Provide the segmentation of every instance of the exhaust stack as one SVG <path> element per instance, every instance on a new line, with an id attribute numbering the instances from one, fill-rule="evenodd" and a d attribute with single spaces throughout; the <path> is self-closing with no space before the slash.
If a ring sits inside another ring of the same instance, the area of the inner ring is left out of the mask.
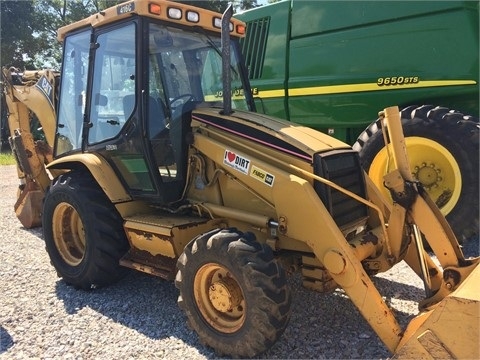
<path id="1" fill-rule="evenodd" d="M 229 4 L 222 17 L 221 28 L 221 35 L 222 57 L 222 76 L 223 98 L 223 109 L 222 113 L 225 115 L 229 115 L 232 113 L 231 98 L 231 88 L 230 57 L 230 20 L 233 14 L 233 5 Z"/>

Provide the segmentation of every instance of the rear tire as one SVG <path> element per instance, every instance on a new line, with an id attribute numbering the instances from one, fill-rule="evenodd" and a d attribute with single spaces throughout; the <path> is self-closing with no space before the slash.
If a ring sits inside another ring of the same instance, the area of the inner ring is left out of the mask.
<path id="1" fill-rule="evenodd" d="M 285 330 L 290 316 L 291 298 L 284 271 L 274 257 L 270 248 L 255 241 L 253 234 L 237 232 L 234 228 L 225 230 L 215 230 L 197 237 L 186 247 L 177 264 L 178 270 L 175 283 L 180 292 L 179 305 L 186 313 L 189 324 L 197 333 L 201 341 L 214 349 L 220 355 L 227 355 L 233 357 L 253 357 L 262 353 L 273 345 Z"/>
<path id="2" fill-rule="evenodd" d="M 422 183 L 424 187 L 440 209 L 446 218 L 460 243 L 478 232 L 479 222 L 479 136 L 478 119 L 441 107 L 425 106 L 418 107 L 412 106 L 401 110 L 401 117 L 411 168 L 415 178 Z M 388 196 L 388 192 L 383 185 L 383 176 L 386 171 L 388 161 L 384 145 L 380 119 L 368 127 L 359 137 L 354 145 L 354 149 L 359 151 L 362 165 L 377 186 Z"/>
<path id="3" fill-rule="evenodd" d="M 56 178 L 45 196 L 42 219 L 46 249 L 59 276 L 63 278 L 66 283 L 82 289 L 89 289 L 105 286 L 115 282 L 126 274 L 127 269 L 120 267 L 119 261 L 128 249 L 128 242 L 123 230 L 122 220 L 115 208 L 89 174 L 73 171 Z"/>

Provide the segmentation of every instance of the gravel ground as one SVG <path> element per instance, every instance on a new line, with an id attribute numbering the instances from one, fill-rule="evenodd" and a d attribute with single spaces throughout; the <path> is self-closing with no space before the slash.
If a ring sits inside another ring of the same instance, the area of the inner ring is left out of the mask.
<path id="1" fill-rule="evenodd" d="M 195 333 L 187 328 L 184 317 L 176 303 L 178 294 L 174 284 L 151 276 L 133 272 L 118 284 L 106 288 L 88 292 L 73 289 L 59 279 L 50 264 L 43 243 L 41 229 L 26 230 L 15 217 L 13 207 L 16 197 L 17 180 L 14 166 L 0 166 L 0 191 L 4 200 L 0 205 L 0 359 L 52 358 L 73 359 L 126 359 L 130 358 L 195 359 L 206 359 L 217 358 L 212 350 L 201 345 L 198 341 Z M 339 358 L 385 359 L 389 357 L 388 351 L 341 290 L 327 295 L 304 290 L 300 285 L 298 278 L 292 278 L 291 283 L 294 296 L 292 318 L 283 336 L 262 358 L 281 359 L 301 359 L 308 358 L 323 359 Z M 417 312 L 417 303 L 423 296 L 422 283 L 405 264 L 399 264 L 387 273 L 375 278 L 375 282 L 383 295 L 395 310 L 401 323 L 405 325 Z M 478 239 L 474 240 L 465 252 L 470 255 L 478 255 Z"/>

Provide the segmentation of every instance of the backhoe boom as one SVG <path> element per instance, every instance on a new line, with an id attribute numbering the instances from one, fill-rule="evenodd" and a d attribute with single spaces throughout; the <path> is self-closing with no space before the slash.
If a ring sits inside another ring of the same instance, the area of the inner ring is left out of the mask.
<path id="1" fill-rule="evenodd" d="M 41 224 L 40 216 L 43 196 L 46 189 L 49 185 L 51 180 L 49 174 L 46 170 L 45 165 L 52 161 L 52 149 L 54 141 L 56 116 L 55 118 L 56 89 L 59 74 L 51 70 L 37 71 L 26 71 L 22 73 L 13 68 L 8 69 L 2 68 L 3 87 L 8 111 L 8 126 L 10 133 L 9 141 L 17 163 L 18 176 L 20 180 L 18 198 L 14 208 L 17 216 L 22 224 L 27 228 L 35 227 Z M 35 116 L 41 128 L 45 140 L 35 138 L 33 131 L 36 124 Z"/>

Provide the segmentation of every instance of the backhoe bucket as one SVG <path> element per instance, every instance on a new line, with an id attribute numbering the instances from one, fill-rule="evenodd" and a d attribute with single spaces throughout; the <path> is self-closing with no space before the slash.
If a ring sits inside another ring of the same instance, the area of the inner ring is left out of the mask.
<path id="1" fill-rule="evenodd" d="M 38 189 L 38 188 L 35 184 L 30 182 L 26 185 L 24 189 L 20 191 L 19 196 L 14 206 L 14 209 L 17 217 L 21 223 L 25 228 L 30 228 L 37 227 L 41 226 L 41 214 L 42 204 L 44 196 L 44 192 Z"/>
<path id="2" fill-rule="evenodd" d="M 477 267 L 460 286 L 458 289 L 446 297 L 431 310 L 421 314 L 411 321 L 406 330 L 405 334 L 396 351 L 393 359 L 480 359 L 479 331 L 480 319 L 480 293 L 479 289 L 480 279 L 480 267 Z"/>

